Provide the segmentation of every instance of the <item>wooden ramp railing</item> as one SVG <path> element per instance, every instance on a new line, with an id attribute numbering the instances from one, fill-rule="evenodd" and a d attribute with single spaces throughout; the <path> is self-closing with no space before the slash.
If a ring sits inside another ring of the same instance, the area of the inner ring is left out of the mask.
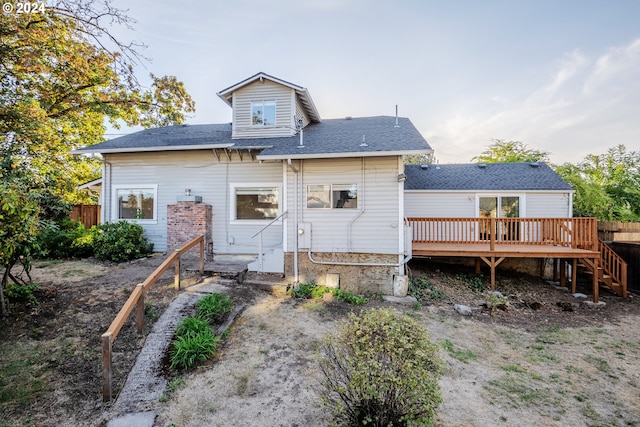
<path id="1" fill-rule="evenodd" d="M 201 235 L 177 249 L 143 282 L 137 285 L 105 333 L 101 335 L 102 347 L 103 377 L 103 400 L 108 401 L 112 399 L 112 347 L 118 334 L 134 308 L 136 308 L 136 322 L 138 334 L 141 334 L 143 330 L 144 310 L 144 295 L 149 289 L 172 264 L 175 266 L 175 272 L 174 281 L 176 290 L 180 290 L 180 270 L 181 256 L 190 249 L 199 244 L 199 271 L 201 275 L 204 274 L 204 235 Z"/>

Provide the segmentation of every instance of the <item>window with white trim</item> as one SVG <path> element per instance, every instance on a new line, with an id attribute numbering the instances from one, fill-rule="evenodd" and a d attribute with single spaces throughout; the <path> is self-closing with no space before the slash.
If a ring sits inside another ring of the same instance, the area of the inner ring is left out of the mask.
<path id="1" fill-rule="evenodd" d="M 116 208 L 114 214 L 114 219 L 119 220 L 137 220 L 141 221 L 148 220 L 156 220 L 157 202 L 157 185 L 151 185 L 149 186 L 116 186 L 114 189 L 114 197 L 116 204 Z"/>
<path id="2" fill-rule="evenodd" d="M 251 122 L 252 126 L 274 126 L 276 119 L 276 100 L 263 100 L 261 101 L 255 101 L 251 102 Z"/>
<path id="3" fill-rule="evenodd" d="M 311 184 L 307 186 L 307 209 L 357 209 L 357 184 Z"/>
<path id="4" fill-rule="evenodd" d="M 233 186 L 233 191 L 232 193 L 234 210 L 232 220 L 271 220 L 277 217 L 279 213 L 279 187 L 273 186 Z"/>

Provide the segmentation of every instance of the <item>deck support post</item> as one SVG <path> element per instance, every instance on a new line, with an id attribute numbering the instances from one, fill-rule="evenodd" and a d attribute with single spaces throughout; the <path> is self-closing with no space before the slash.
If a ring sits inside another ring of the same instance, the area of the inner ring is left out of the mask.
<path id="1" fill-rule="evenodd" d="M 571 293 L 574 294 L 576 293 L 577 279 L 577 259 L 573 257 L 572 261 L 571 274 Z"/>
<path id="2" fill-rule="evenodd" d="M 559 271 L 558 264 L 558 260 L 557 258 L 553 258 L 552 260 L 553 266 L 553 281 L 558 283 L 559 279 L 558 275 Z"/>
<path id="3" fill-rule="evenodd" d="M 597 258 L 593 258 L 593 269 L 594 273 L 592 277 L 593 295 L 593 302 L 598 304 L 599 300 L 599 267 L 598 262 L 599 264 L 599 259 Z"/>
<path id="4" fill-rule="evenodd" d="M 490 287 L 491 285 L 491 290 L 495 290 L 495 269 L 503 260 L 504 262 L 505 257 L 501 257 L 496 260 L 496 258 L 492 256 L 489 260 L 487 257 L 482 256 L 481 259 L 487 264 L 488 264 L 491 270 L 491 280 Z"/>
<path id="5" fill-rule="evenodd" d="M 475 261 L 475 274 L 479 275 L 480 273 L 481 275 L 481 260 L 478 258 L 476 258 Z"/>
<path id="6" fill-rule="evenodd" d="M 566 260 L 564 259 L 560 259 L 559 262 L 560 271 L 559 269 L 560 279 L 560 286 L 563 287 L 567 287 L 566 278 Z"/>

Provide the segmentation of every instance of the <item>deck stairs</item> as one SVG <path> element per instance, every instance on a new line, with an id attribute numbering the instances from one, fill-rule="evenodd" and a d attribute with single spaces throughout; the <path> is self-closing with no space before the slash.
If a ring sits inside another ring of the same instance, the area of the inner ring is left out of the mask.
<path id="1" fill-rule="evenodd" d="M 586 274 L 597 274 L 600 285 L 610 290 L 617 295 L 626 298 L 628 297 L 627 282 L 627 263 L 606 244 L 599 239 L 598 242 L 598 249 L 600 253 L 600 257 L 596 273 L 593 266 L 588 263 L 582 262 L 578 266 L 585 268 Z"/>

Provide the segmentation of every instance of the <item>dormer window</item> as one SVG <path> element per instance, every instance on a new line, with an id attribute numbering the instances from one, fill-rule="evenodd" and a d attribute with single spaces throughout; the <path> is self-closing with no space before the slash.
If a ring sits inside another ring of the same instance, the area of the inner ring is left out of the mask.
<path id="1" fill-rule="evenodd" d="M 255 101 L 251 102 L 252 126 L 274 126 L 276 118 L 276 100 L 263 100 L 261 101 Z"/>

